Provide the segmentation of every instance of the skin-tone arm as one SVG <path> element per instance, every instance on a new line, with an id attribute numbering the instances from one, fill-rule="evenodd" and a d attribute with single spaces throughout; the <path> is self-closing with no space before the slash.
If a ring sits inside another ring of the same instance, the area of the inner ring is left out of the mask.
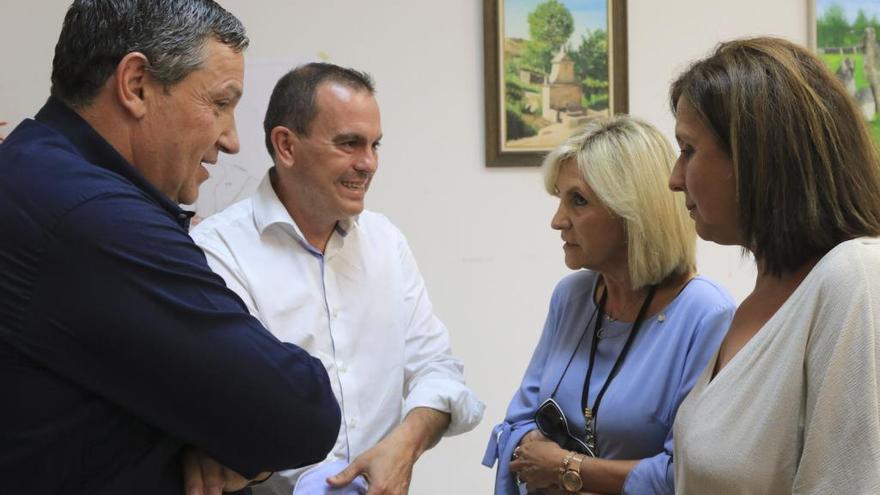
<path id="1" fill-rule="evenodd" d="M 222 465 L 202 452 L 190 448 L 185 451 L 183 455 L 184 490 L 186 495 L 221 495 L 226 492 L 234 492 L 244 489 L 251 480 L 246 479 L 234 471 Z M 262 472 L 254 480 L 263 481 L 270 476 L 272 472 Z"/>
<path id="2" fill-rule="evenodd" d="M 380 442 L 359 456 L 340 473 L 327 479 L 328 483 L 335 488 L 348 485 L 359 475 L 364 474 L 369 483 L 368 495 L 404 495 L 408 493 L 414 464 L 425 451 L 436 445 L 450 424 L 450 415 L 430 408 L 420 407 L 412 409 L 402 423 Z"/>
<path id="3" fill-rule="evenodd" d="M 544 490 L 544 493 L 567 493 L 559 487 L 559 470 L 568 452 L 536 431 L 535 431 L 529 433 L 518 446 L 518 458 L 510 463 L 510 469 L 519 475 L 520 479 L 528 485 L 529 490 Z M 581 478 L 584 484 L 582 489 L 586 492 L 621 493 L 626 477 L 638 462 L 637 460 L 611 460 L 585 457 L 580 467 Z"/>
<path id="4" fill-rule="evenodd" d="M 3 134 L 0 134 L 0 143 L 2 143 L 4 141 L 5 137 Z M 0 121 L 0 127 L 7 125 L 7 122 L 5 121 Z"/>

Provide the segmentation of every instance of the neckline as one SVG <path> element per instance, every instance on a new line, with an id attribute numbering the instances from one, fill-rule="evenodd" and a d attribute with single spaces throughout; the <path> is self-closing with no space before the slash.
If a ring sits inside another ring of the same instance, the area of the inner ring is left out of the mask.
<path id="1" fill-rule="evenodd" d="M 717 373 L 714 372 L 720 355 L 720 348 L 716 351 L 707 368 L 706 373 L 707 377 L 706 388 L 710 387 L 722 376 L 728 374 L 727 370 L 737 367 L 744 358 L 754 352 L 753 348 L 759 345 L 768 338 L 770 328 L 775 325 L 781 314 L 787 313 L 788 308 L 801 298 L 803 293 L 817 275 L 820 267 L 824 267 L 835 252 L 852 243 L 862 241 L 865 237 L 858 237 L 840 243 L 823 255 L 807 274 L 796 288 L 776 311 L 740 349 L 734 355 Z"/>
<path id="2" fill-rule="evenodd" d="M 668 303 L 653 314 L 644 318 L 644 322 L 647 323 L 657 319 L 659 315 L 668 313 L 676 306 L 681 297 L 694 281 L 699 280 L 707 281 L 707 279 L 697 272 L 695 275 L 688 280 Z M 595 276 L 592 281 L 592 285 L 589 297 L 594 309 L 598 308 L 598 303 L 595 298 L 599 280 L 602 276 L 600 272 L 593 272 Z M 628 328 L 634 322 L 627 322 L 622 320 L 616 319 L 612 321 L 605 319 L 603 323 L 612 325 L 616 328 L 620 325 Z"/>

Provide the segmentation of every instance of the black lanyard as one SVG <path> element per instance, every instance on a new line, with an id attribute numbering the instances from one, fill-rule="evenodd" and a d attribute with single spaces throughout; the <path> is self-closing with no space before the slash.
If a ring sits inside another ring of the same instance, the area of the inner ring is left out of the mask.
<path id="1" fill-rule="evenodd" d="M 592 408 L 588 408 L 590 382 L 594 366 L 598 343 L 598 335 L 604 316 L 604 308 L 607 297 L 607 285 L 604 290 L 598 306 L 598 316 L 595 321 L 587 374 L 584 384 L 581 405 L 585 415 L 588 410 L 591 414 L 591 418 L 585 418 L 590 429 L 590 420 L 594 426 L 601 401 L 611 382 L 619 370 L 643 321 L 646 312 L 656 292 L 656 285 L 652 285 L 642 305 L 634 322 L 630 333 L 608 376 L 598 394 Z"/>

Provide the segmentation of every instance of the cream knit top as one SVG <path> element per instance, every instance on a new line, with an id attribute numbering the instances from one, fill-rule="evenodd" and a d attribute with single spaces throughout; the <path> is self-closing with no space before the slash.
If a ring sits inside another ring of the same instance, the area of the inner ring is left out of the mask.
<path id="1" fill-rule="evenodd" d="M 880 339 L 880 238 L 862 238 L 841 243 L 821 259 L 790 297 L 756 334 L 710 382 L 716 358 L 712 358 L 678 413 L 674 427 L 674 452 L 677 494 L 880 494 Z"/>

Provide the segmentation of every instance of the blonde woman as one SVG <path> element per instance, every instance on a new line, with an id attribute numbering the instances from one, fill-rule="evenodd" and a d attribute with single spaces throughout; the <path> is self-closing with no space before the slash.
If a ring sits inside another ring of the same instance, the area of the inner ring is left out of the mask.
<path id="1" fill-rule="evenodd" d="M 490 466 L 498 459 L 495 494 L 600 492 L 605 493 L 670 493 L 674 490 L 672 460 L 672 425 L 679 405 L 718 346 L 735 308 L 729 295 L 714 282 L 695 274 L 695 233 L 681 200 L 666 189 L 675 156 L 667 140 L 651 125 L 626 115 L 596 119 L 545 158 L 544 173 L 546 190 L 559 198 L 559 207 L 550 224 L 562 237 L 565 264 L 576 272 L 561 280 L 553 293 L 545 326 L 521 385 L 510 403 L 505 420 L 495 428 L 483 463 Z"/>

